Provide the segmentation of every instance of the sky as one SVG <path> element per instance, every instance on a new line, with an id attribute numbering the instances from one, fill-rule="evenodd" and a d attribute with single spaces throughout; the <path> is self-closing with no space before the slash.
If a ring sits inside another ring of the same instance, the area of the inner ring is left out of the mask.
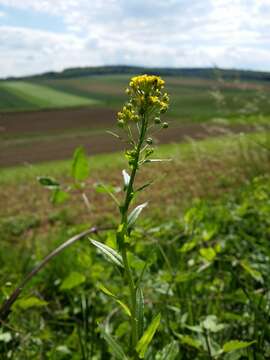
<path id="1" fill-rule="evenodd" d="M 270 71 L 270 0 L 0 0 L 0 77 L 25 75 L 50 71 L 60 71 L 68 67 L 124 64 L 133 65 L 168 67 L 203 67 L 216 66 L 226 68 L 249 69 Z"/>

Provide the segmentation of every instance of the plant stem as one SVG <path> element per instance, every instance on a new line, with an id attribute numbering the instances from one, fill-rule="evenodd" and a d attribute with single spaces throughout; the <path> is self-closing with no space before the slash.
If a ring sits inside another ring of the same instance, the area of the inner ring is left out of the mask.
<path id="1" fill-rule="evenodd" d="M 132 331 L 131 342 L 132 348 L 131 350 L 134 354 L 134 350 L 138 341 L 137 321 L 136 316 L 136 288 L 131 269 L 129 263 L 127 255 L 127 246 L 125 242 L 125 237 L 129 235 L 128 224 L 127 225 L 128 213 L 129 207 L 133 197 L 134 193 L 133 187 L 135 178 L 139 163 L 142 146 L 145 138 L 147 127 L 147 119 L 146 115 L 142 115 L 142 121 L 140 131 L 139 139 L 136 148 L 136 153 L 135 153 L 132 171 L 129 183 L 126 191 L 126 195 L 123 206 L 120 208 L 122 216 L 121 221 L 121 230 L 118 236 L 118 242 L 120 249 L 123 261 L 124 267 L 124 272 L 128 283 L 130 295 L 131 315 L 131 319 L 130 319 Z"/>

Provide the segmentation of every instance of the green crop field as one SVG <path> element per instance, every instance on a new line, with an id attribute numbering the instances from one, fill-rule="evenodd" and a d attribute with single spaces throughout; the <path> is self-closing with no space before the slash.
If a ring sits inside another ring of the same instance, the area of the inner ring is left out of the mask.
<path id="1" fill-rule="evenodd" d="M 28 82 L 16 81 L 0 82 L 0 105 L 2 111 L 9 111 L 30 110 L 47 109 L 62 108 L 86 106 L 90 106 L 98 102 L 90 98 L 70 94 L 39 84 L 33 84 Z"/>
<path id="2" fill-rule="evenodd" d="M 244 81 L 230 80 L 224 81 L 193 78 L 188 79 L 179 77 L 172 76 L 165 78 L 172 105 L 168 115 L 176 119 L 187 122 L 197 122 L 208 121 L 215 118 L 226 118 L 234 121 L 241 116 L 246 117 L 256 114 L 268 115 L 270 112 L 270 105 L 269 98 L 270 86 L 259 82 L 248 83 Z M 130 75 L 105 75 L 82 78 L 70 79 L 44 80 L 39 80 L 56 89 L 80 96 L 89 96 L 95 99 L 103 102 L 106 106 L 118 109 L 126 98 L 125 94 L 123 90 L 130 78 Z M 196 102 L 196 106 L 192 105 Z"/>

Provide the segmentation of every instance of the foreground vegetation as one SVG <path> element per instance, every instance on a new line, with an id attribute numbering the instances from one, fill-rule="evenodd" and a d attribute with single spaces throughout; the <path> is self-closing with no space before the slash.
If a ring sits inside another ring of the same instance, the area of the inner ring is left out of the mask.
<path id="1" fill-rule="evenodd" d="M 146 319 L 150 319 L 154 311 L 161 311 L 162 318 L 160 327 L 150 350 L 150 358 L 163 358 L 155 353 L 169 343 L 173 359 L 208 359 L 210 346 L 211 358 L 244 359 L 263 359 L 269 356 L 267 313 L 268 306 L 267 289 L 269 276 L 267 262 L 268 243 L 269 181 L 267 174 L 269 169 L 268 136 L 263 134 L 240 138 L 235 137 L 204 141 L 200 144 L 166 146 L 161 149 L 159 156 L 171 155 L 174 160 L 171 172 L 169 163 L 164 168 L 172 177 L 169 183 L 162 175 L 154 187 L 151 208 L 139 222 L 130 248 L 136 250 L 137 256 L 132 258 L 132 268 L 137 271 L 148 263 L 144 288 L 147 307 Z M 120 308 L 108 302 L 108 298 L 98 287 L 100 283 L 117 295 L 120 278 L 113 266 L 109 266 L 102 256 L 98 256 L 85 239 L 54 259 L 32 282 L 29 288 L 13 308 L 9 323 L 3 323 L 0 339 L 2 359 L 39 359 L 41 353 L 44 359 L 109 359 L 96 323 L 106 324 L 119 341 L 124 341 L 129 319 Z M 13 188 L 14 200 L 10 202 L 10 216 L 1 221 L 2 252 L 1 283 L 1 301 L 7 296 L 18 282 L 18 278 L 27 273 L 48 251 L 74 234 L 100 223 L 114 224 L 116 218 L 103 194 L 99 194 L 101 210 L 94 222 L 89 222 L 89 215 L 77 218 L 82 213 L 78 202 L 73 203 L 78 209 L 66 212 L 60 204 L 53 212 L 48 203 L 35 203 L 31 197 L 33 176 L 51 173 L 64 181 L 70 164 L 65 162 L 60 165 L 44 165 L 28 170 L 20 177 L 18 169 L 2 171 L 2 188 L 9 189 Z M 107 180 L 116 181 L 116 174 L 123 165 L 120 155 L 110 155 L 107 159 L 104 155 L 92 160 L 92 176 L 95 182 L 103 177 Z M 14 191 L 22 181 L 29 186 L 26 196 L 29 201 L 20 216 L 15 216 L 18 195 Z M 115 246 L 114 232 L 110 231 L 105 235 L 101 232 L 98 239 L 110 246 Z M 47 215 L 40 211 L 32 215 L 33 206 L 46 207 L 50 213 L 49 222 L 45 221 Z M 95 202 L 96 196 L 91 189 L 92 181 L 88 185 L 88 196 Z M 156 177 L 158 173 L 153 167 L 151 171 L 146 171 L 148 177 Z M 189 204 L 194 196 L 202 198 L 193 205 Z M 165 211 L 159 211 L 166 198 L 167 204 Z M 228 351 L 252 343 L 249 347 L 233 351 Z M 116 321 L 112 329 L 109 320 L 112 316 Z M 180 215 L 179 209 L 185 209 L 184 216 Z M 164 197 L 160 193 L 161 183 Z M 249 182 L 255 176 L 262 176 Z M 233 340 L 242 342 L 228 343 Z"/>

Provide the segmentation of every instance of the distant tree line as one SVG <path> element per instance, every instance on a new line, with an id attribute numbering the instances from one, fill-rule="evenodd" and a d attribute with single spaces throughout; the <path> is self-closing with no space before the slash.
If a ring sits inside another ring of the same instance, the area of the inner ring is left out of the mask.
<path id="1" fill-rule="evenodd" d="M 222 69 L 213 67 L 211 68 L 172 68 L 166 67 L 162 68 L 156 67 L 143 67 L 135 66 L 116 65 L 112 66 L 81 67 L 66 69 L 60 72 L 48 72 L 41 74 L 23 77 L 11 77 L 7 80 L 16 79 L 16 80 L 55 79 L 62 79 L 83 77 L 100 75 L 129 74 L 153 74 L 163 76 L 175 76 L 191 78 L 214 79 L 221 78 L 225 80 L 235 79 L 253 81 L 270 81 L 270 73 L 266 72 L 246 70 Z"/>

